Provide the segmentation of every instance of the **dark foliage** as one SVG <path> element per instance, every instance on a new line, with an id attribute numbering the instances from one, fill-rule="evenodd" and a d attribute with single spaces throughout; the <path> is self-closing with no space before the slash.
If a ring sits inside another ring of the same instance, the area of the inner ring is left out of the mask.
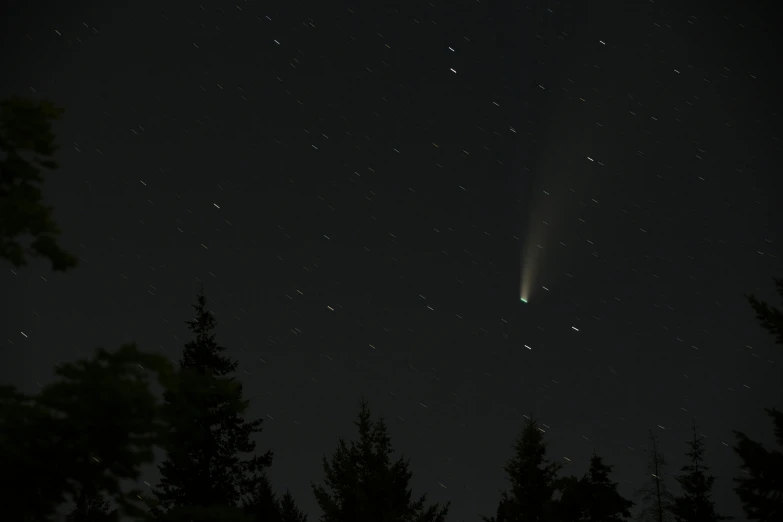
<path id="1" fill-rule="evenodd" d="M 297 506 L 293 497 L 290 492 L 286 491 L 279 503 L 280 522 L 307 522 L 307 515 L 302 512 Z"/>
<path id="2" fill-rule="evenodd" d="M 747 295 L 746 297 L 754 311 L 762 327 L 775 337 L 775 343 L 779 345 L 783 345 L 783 312 L 777 307 L 772 306 L 765 302 L 758 300 L 754 295 Z M 783 299 L 783 279 L 774 279 L 778 295 Z"/>
<path id="3" fill-rule="evenodd" d="M 40 185 L 44 182 L 42 169 L 55 170 L 58 166 L 53 157 L 58 148 L 51 128 L 52 122 L 59 119 L 64 111 L 47 101 L 38 101 L 17 97 L 0 101 L 0 258 L 6 259 L 16 268 L 27 265 L 28 257 L 42 257 L 50 260 L 52 269 L 56 271 L 65 271 L 77 265 L 77 258 L 60 247 L 58 241 L 60 230 L 52 216 L 53 208 L 44 205 Z M 29 245 L 24 244 L 29 238 Z"/>
<path id="4" fill-rule="evenodd" d="M 611 481 L 610 477 L 612 466 L 604 464 L 602 458 L 594 454 L 591 458 L 588 472 L 580 480 L 572 476 L 557 480 L 556 485 L 561 494 L 557 509 L 559 522 L 619 522 L 625 520 L 631 516 L 629 509 L 633 506 L 633 502 L 622 497 L 617 490 L 618 484 Z"/>
<path id="5" fill-rule="evenodd" d="M 153 448 L 161 442 L 167 430 L 161 419 L 161 405 L 149 388 L 150 374 L 156 374 L 160 384 L 174 388 L 175 384 L 173 369 L 165 358 L 137 351 L 135 345 L 124 345 L 114 354 L 100 349 L 94 358 L 64 365 L 55 370 L 59 380 L 45 387 L 36 395 L 25 395 L 8 386 L 0 387 L 0 461 L 8 472 L 2 475 L 3 482 L 0 486 L 0 502 L 4 507 L 4 517 L 19 522 L 48 520 L 69 497 L 78 499 L 86 487 L 90 492 L 106 494 L 128 513 L 140 513 L 132 501 L 139 492 L 123 493 L 120 484 L 122 480 L 138 480 L 140 465 L 154 461 Z M 15 484 L 22 476 L 27 477 L 24 488 Z"/>
<path id="6" fill-rule="evenodd" d="M 226 349 L 216 343 L 214 331 L 217 325 L 214 315 L 208 310 L 203 290 L 197 297 L 195 320 L 186 321 L 195 338 L 185 345 L 180 363 L 181 383 L 178 389 L 164 391 L 164 412 L 172 428 L 164 445 L 167 455 L 166 459 L 159 467 L 162 478 L 154 491 L 156 504 L 153 511 L 158 514 L 176 509 L 209 508 L 240 508 L 242 499 L 252 494 L 263 471 L 272 461 L 271 451 L 259 456 L 253 455 L 255 444 L 251 439 L 252 435 L 261 432 L 261 420 L 244 421 L 243 414 L 249 403 L 242 398 L 242 384 L 229 375 L 235 371 L 237 364 L 223 354 Z"/>
<path id="7" fill-rule="evenodd" d="M 733 448 L 743 461 L 743 470 L 748 475 L 735 478 L 735 491 L 740 498 L 747 518 L 752 521 L 774 521 L 783 520 L 783 454 L 776 450 L 767 450 L 760 444 L 751 440 L 742 432 L 734 431 L 737 442 Z M 783 314 L 780 309 L 749 295 L 747 298 L 762 327 L 770 332 L 775 338 L 775 344 L 783 345 Z M 773 420 L 775 438 L 778 444 L 783 448 L 783 414 L 774 408 L 765 410 Z M 783 298 L 783 279 L 774 279 L 779 297 Z"/>
<path id="8" fill-rule="evenodd" d="M 549 461 L 546 457 L 546 445 L 543 441 L 543 435 L 535 421 L 530 418 L 514 445 L 514 455 L 506 464 L 504 469 L 511 486 L 510 491 L 502 491 L 495 517 L 482 517 L 487 522 L 519 522 L 533 520 L 540 522 L 555 520 L 557 504 L 553 496 L 556 489 L 557 475 L 562 466 L 558 463 Z"/>
<path id="9" fill-rule="evenodd" d="M 103 495 L 89 490 L 82 490 L 76 500 L 76 505 L 72 511 L 66 516 L 66 522 L 111 522 L 116 519 L 116 510 L 112 510 L 110 504 Z"/>
<path id="10" fill-rule="evenodd" d="M 373 423 L 367 402 L 362 400 L 356 424 L 359 434 L 359 442 L 351 441 L 349 446 L 342 438 L 338 442 L 338 446 L 330 461 L 323 457 L 323 467 L 325 475 L 325 486 L 317 485 L 312 486 L 317 501 L 323 512 L 321 522 L 444 522 L 448 509 L 448 505 L 441 507 L 436 504 L 425 508 L 426 495 L 421 496 L 417 501 L 412 501 L 412 490 L 408 487 L 413 473 L 409 469 L 409 462 L 402 457 L 392 464 L 391 457 L 393 451 L 386 425 L 382 418 Z"/>
<path id="11" fill-rule="evenodd" d="M 751 521 L 776 521 L 783 520 L 783 453 L 776 450 L 767 450 L 760 444 L 751 440 L 743 433 L 734 431 L 738 443 L 733 448 L 743 461 L 743 469 L 748 475 L 737 477 L 735 491 L 741 500 L 747 519 Z M 773 409 L 766 409 L 767 414 L 773 419 L 775 436 L 778 445 L 783 446 L 783 413 Z"/>
<path id="12" fill-rule="evenodd" d="M 711 493 L 715 478 L 707 474 L 708 469 L 704 464 L 704 441 L 698 434 L 694 420 L 693 429 L 693 438 L 688 443 L 690 448 L 686 455 L 690 462 L 681 468 L 681 474 L 675 477 L 681 488 L 682 494 L 674 498 L 674 502 L 671 508 L 671 512 L 677 522 L 717 522 L 723 520 L 728 520 L 732 518 L 717 514 L 714 503 L 711 498 Z"/>

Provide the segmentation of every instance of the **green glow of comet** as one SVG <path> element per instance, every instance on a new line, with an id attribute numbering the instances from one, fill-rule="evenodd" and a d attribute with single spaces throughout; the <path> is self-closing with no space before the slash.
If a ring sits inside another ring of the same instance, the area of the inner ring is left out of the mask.
<path id="1" fill-rule="evenodd" d="M 520 298 L 520 301 L 524 303 L 527 303 L 527 300 L 524 298 Z"/>

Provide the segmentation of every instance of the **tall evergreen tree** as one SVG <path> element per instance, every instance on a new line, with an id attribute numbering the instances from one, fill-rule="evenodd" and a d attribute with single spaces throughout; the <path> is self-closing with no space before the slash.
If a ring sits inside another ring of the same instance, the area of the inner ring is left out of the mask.
<path id="1" fill-rule="evenodd" d="M 266 467 L 271 466 L 272 452 L 252 457 L 256 443 L 250 439 L 252 435 L 261 432 L 262 419 L 247 421 L 242 416 L 249 403 L 243 399 L 242 384 L 231 375 L 238 364 L 222 353 L 226 350 L 215 341 L 216 318 L 207 308 L 207 302 L 202 289 L 195 305 L 195 320 L 186 321 L 195 338 L 185 345 L 180 362 L 181 383 L 178 389 L 164 391 L 164 408 L 172 429 L 164 448 L 167 453 L 166 459 L 159 467 L 161 479 L 154 492 L 158 506 L 152 511 L 159 514 L 174 509 L 190 511 L 196 508 L 239 508 L 242 498 L 251 493 L 255 482 Z"/>
<path id="2" fill-rule="evenodd" d="M 546 457 L 547 444 L 543 442 L 543 434 L 531 416 L 514 445 L 514 455 L 503 468 L 511 485 L 511 491 L 502 491 L 495 517 L 482 517 L 485 522 L 543 522 L 554 519 L 556 512 L 556 501 L 553 497 L 556 487 L 557 475 L 563 465 L 549 461 Z"/>
<path id="3" fill-rule="evenodd" d="M 762 327 L 775 337 L 775 343 L 779 345 L 783 345 L 783 313 L 779 307 L 772 306 L 765 302 L 758 299 L 753 295 L 749 294 L 746 298 L 753 309 L 756 313 L 756 316 Z M 783 279 L 774 278 L 777 294 L 783 299 Z"/>
<path id="4" fill-rule="evenodd" d="M 287 490 L 280 501 L 280 522 L 307 522 L 307 515 L 298 508 L 293 497 Z"/>
<path id="5" fill-rule="evenodd" d="M 751 440 L 742 433 L 734 431 L 738 441 L 734 448 L 735 452 L 740 456 L 743 462 L 743 468 L 748 476 L 737 477 L 735 491 L 741 500 L 744 511 L 748 520 L 767 522 L 783 520 L 783 453 L 776 450 L 768 451 L 760 444 Z M 774 409 L 764 410 L 773 418 L 775 438 L 778 444 L 783 448 L 783 413 Z"/>
<path id="6" fill-rule="evenodd" d="M 416 502 L 412 500 L 412 490 L 408 487 L 413 474 L 409 469 L 409 461 L 402 457 L 392 464 L 391 457 L 393 449 L 383 417 L 373 423 L 367 402 L 362 399 L 356 424 L 359 434 L 359 441 L 351 441 L 349 446 L 342 438 L 338 442 L 338 446 L 330 461 L 322 459 L 325 476 L 325 486 L 313 484 L 312 488 L 318 503 L 322 510 L 321 522 L 444 522 L 448 509 L 448 505 L 442 507 L 436 504 L 425 507 L 426 495 L 422 495 Z"/>
<path id="7" fill-rule="evenodd" d="M 743 506 L 743 510 L 749 520 L 766 521 L 776 521 L 783 520 L 783 453 L 775 450 L 768 451 L 760 444 L 751 440 L 742 432 L 734 431 L 738 443 L 733 448 L 743 461 L 743 469 L 748 475 L 735 478 L 735 491 L 739 496 Z M 775 337 L 775 344 L 783 345 L 783 313 L 780 308 L 759 300 L 751 295 L 746 296 L 762 327 Z M 764 410 L 773 420 L 775 437 L 778 444 L 783 448 L 783 413 L 773 408 Z M 783 279 L 774 279 L 778 295 L 783 299 Z"/>
<path id="8" fill-rule="evenodd" d="M 612 482 L 610 476 L 613 466 L 604 464 L 601 457 L 595 454 L 591 458 L 589 470 L 585 478 L 589 497 L 588 508 L 588 522 L 618 522 L 631 516 L 629 510 L 635 503 L 622 497 L 617 490 L 618 483 Z"/>
<path id="9" fill-rule="evenodd" d="M 618 484 L 611 481 L 609 476 L 612 470 L 612 466 L 604 464 L 602 458 L 593 453 L 588 471 L 580 480 L 573 476 L 569 476 L 556 480 L 556 487 L 561 494 L 557 505 L 557 515 L 556 519 L 560 522 L 619 522 L 631 516 L 629 510 L 634 503 L 622 497 L 617 490 Z"/>
<path id="10" fill-rule="evenodd" d="M 116 519 L 116 510 L 112 510 L 108 501 L 102 494 L 87 490 L 83 490 L 78 496 L 76 500 L 76 505 L 72 511 L 66 516 L 66 522 L 114 522 Z"/>
<path id="11" fill-rule="evenodd" d="M 253 522 L 279 522 L 280 516 L 280 509 L 279 500 L 274 492 L 271 484 L 266 473 L 261 472 L 258 477 L 249 496 L 245 498 L 243 506 L 245 512 Z"/>
<path id="12" fill-rule="evenodd" d="M 723 520 L 730 520 L 731 517 L 719 515 L 716 511 L 714 503 L 711 499 L 711 493 L 715 478 L 707 473 L 708 469 L 704 464 L 704 440 L 698 436 L 694 419 L 693 426 L 693 438 L 688 443 L 690 448 L 686 455 L 690 462 L 681 468 L 681 474 L 675 477 L 681 488 L 682 492 L 680 496 L 675 497 L 671 510 L 676 522 L 717 522 Z"/>
<path id="13" fill-rule="evenodd" d="M 245 500 L 244 510 L 249 522 L 306 522 L 307 516 L 299 510 L 292 495 L 287 490 L 281 499 L 275 494 L 266 473 L 261 473 L 256 482 L 255 487 L 250 497 Z"/>
<path id="14" fill-rule="evenodd" d="M 657 438 L 649 431 L 651 446 L 649 453 L 648 471 L 650 475 L 647 484 L 636 492 L 642 496 L 642 499 L 647 506 L 640 512 L 638 520 L 642 522 L 671 522 L 673 518 L 670 511 L 673 501 L 673 496 L 668 489 L 665 472 L 666 462 L 664 457 L 660 452 Z"/>

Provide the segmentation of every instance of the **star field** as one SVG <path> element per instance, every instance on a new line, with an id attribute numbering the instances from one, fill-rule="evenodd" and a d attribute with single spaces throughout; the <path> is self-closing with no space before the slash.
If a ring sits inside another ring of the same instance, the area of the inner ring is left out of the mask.
<path id="1" fill-rule="evenodd" d="M 2 378 L 30 392 L 52 379 L 52 366 L 128 342 L 178 359 L 196 292 L 201 284 L 219 322 L 217 338 L 237 361 L 252 415 L 266 418 L 258 449 L 276 452 L 270 478 L 281 491 L 288 488 L 313 521 L 319 514 L 308 484 L 322 480 L 319 456 L 331 454 L 339 437 L 351 437 L 360 395 L 388 421 L 394 446 L 411 459 L 414 493 L 452 504 L 449 520 L 473 520 L 492 513 L 505 479 L 501 469 L 525 417 L 531 413 L 544 424 L 551 458 L 567 464 L 564 472 L 582 475 L 594 448 L 611 465 L 627 499 L 645 478 L 647 429 L 659 434 L 671 476 L 680 469 L 693 417 L 707 440 L 707 462 L 715 476 L 718 509 L 739 518 L 741 511 L 730 481 L 742 471 L 731 447 L 735 428 L 769 445 L 773 435 L 762 409 L 781 396 L 779 355 L 742 296 L 746 292 L 774 302 L 772 277 L 780 274 L 779 83 L 771 31 L 763 9 L 645 1 L 593 3 L 533 1 L 511 5 L 472 1 L 381 4 L 174 0 L 94 7 L 83 3 L 8 6 L 2 67 L 15 72 L 2 83 L 3 93 L 47 97 L 67 110 L 57 128 L 60 167 L 43 189 L 64 232 L 62 244 L 81 258 L 78 269 L 56 275 L 41 261 L 20 270 L 0 267 Z M 540 251 L 529 304 L 519 303 L 524 251 Z"/>

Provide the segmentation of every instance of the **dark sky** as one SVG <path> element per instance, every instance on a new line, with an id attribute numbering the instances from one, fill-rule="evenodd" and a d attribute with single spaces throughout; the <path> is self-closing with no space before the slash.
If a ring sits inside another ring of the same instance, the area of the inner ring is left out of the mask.
<path id="1" fill-rule="evenodd" d="M 48 97 L 68 110 L 57 128 L 62 168 L 46 180 L 45 193 L 64 232 L 61 242 L 83 259 L 72 273 L 54 274 L 42 260 L 16 272 L 6 265 L 0 272 L 2 378 L 31 392 L 53 379 L 53 365 L 132 341 L 178 359 L 200 283 L 220 321 L 217 337 L 237 360 L 253 415 L 266 418 L 258 449 L 276 452 L 270 474 L 277 489 L 289 488 L 314 521 L 319 514 L 308 483 L 323 480 L 319 456 L 332 453 L 339 436 L 350 437 L 361 394 L 388 420 L 395 447 L 411 458 L 415 493 L 452 503 L 450 521 L 471 520 L 493 512 L 505 478 L 501 469 L 527 413 L 544 422 L 551 458 L 567 464 L 565 472 L 582 475 L 593 450 L 607 458 L 626 497 L 645 480 L 648 428 L 658 435 L 672 476 L 683 463 L 692 417 L 706 438 L 720 510 L 743 519 L 730 479 L 740 473 L 732 428 L 772 445 L 772 424 L 761 408 L 781 405 L 780 350 L 756 323 L 743 292 L 774 301 L 772 276 L 781 276 L 779 76 L 769 12 L 761 2 L 706 7 L 707 2 L 630 0 L 547 2 L 432 1 L 399 3 L 344 2 L 174 1 L 123 2 L 12 2 L 2 15 L 2 93 Z M 539 252 L 529 304 L 519 301 L 523 252 Z"/>

